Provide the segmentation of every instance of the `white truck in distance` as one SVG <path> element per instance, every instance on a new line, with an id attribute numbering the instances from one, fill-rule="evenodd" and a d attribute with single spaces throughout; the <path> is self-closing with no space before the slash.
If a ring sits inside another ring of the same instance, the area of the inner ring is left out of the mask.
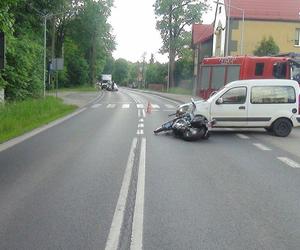
<path id="1" fill-rule="evenodd" d="M 102 74 L 101 79 L 101 87 L 102 89 L 106 89 L 111 85 L 112 81 L 112 75 L 110 74 Z"/>

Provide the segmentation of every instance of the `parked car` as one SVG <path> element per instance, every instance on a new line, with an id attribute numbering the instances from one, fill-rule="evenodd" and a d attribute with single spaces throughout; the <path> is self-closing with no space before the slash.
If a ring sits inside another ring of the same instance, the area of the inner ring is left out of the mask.
<path id="1" fill-rule="evenodd" d="M 226 85 L 212 96 L 206 101 L 202 100 L 196 102 L 196 113 L 204 116 L 209 120 L 216 120 L 214 127 L 242 127 L 257 128 L 262 127 L 278 136 L 284 137 L 289 135 L 293 127 L 300 126 L 300 103 L 299 83 L 293 80 L 275 79 L 262 79 L 260 80 L 241 80 L 232 82 Z M 190 103 L 179 106 L 177 113 L 185 112 L 190 108 Z"/>

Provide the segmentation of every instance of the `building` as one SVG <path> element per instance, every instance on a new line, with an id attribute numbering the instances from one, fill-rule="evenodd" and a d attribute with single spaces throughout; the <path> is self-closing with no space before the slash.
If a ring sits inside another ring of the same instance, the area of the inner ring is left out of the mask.
<path id="1" fill-rule="evenodd" d="M 279 0 L 219 0 L 216 7 L 213 41 L 213 49 L 212 56 L 252 55 L 261 40 L 265 37 L 273 36 L 275 42 L 279 47 L 281 52 L 300 52 L 300 0 L 287 0 L 283 1 Z"/>

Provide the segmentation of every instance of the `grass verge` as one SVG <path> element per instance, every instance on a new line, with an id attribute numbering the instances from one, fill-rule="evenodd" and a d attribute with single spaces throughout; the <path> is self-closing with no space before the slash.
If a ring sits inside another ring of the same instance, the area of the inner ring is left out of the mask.
<path id="1" fill-rule="evenodd" d="M 0 105 L 0 143 L 6 141 L 15 137 L 23 134 L 33 129 L 41 126 L 66 115 L 74 111 L 77 107 L 73 105 L 69 105 L 63 104 L 62 100 L 49 96 L 44 99 L 35 99 L 12 103 L 7 103 L 4 105 Z"/>
<path id="2" fill-rule="evenodd" d="M 58 92 L 65 92 L 69 91 L 76 92 L 95 92 L 99 90 L 96 87 L 92 86 L 87 86 L 83 85 L 85 86 L 72 87 L 68 88 L 60 88 L 59 87 Z M 47 90 L 47 92 L 52 93 L 56 93 L 56 89 L 50 89 L 52 90 Z"/>

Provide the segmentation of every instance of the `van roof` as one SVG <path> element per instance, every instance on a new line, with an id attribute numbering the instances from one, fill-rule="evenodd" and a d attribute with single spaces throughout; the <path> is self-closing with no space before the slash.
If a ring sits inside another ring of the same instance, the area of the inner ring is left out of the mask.
<path id="1" fill-rule="evenodd" d="M 227 88 L 230 88 L 235 86 L 239 86 L 244 85 L 242 86 L 248 85 L 246 86 L 261 85 L 287 85 L 296 87 L 298 86 L 299 88 L 299 85 L 297 81 L 285 79 L 253 79 L 249 80 L 239 80 L 231 82 L 224 86 Z"/>

